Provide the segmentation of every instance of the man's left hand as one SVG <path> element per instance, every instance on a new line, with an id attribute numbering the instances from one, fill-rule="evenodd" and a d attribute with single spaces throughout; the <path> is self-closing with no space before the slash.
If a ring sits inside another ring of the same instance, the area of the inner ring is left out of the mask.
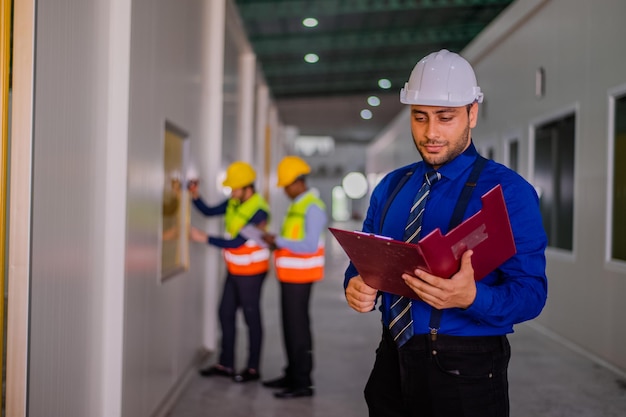
<path id="1" fill-rule="evenodd" d="M 264 233 L 262 237 L 263 241 L 268 244 L 269 248 L 273 250 L 277 249 L 276 242 L 276 235 L 275 235 L 268 233 Z"/>
<path id="2" fill-rule="evenodd" d="M 438 309 L 452 308 L 456 307 L 461 308 L 467 308 L 473 303 L 476 296 L 476 286 L 474 278 L 474 271 L 471 262 L 471 257 L 473 253 L 470 249 L 464 253 L 462 257 L 460 270 L 449 279 L 438 277 L 419 269 L 414 270 L 415 275 L 403 274 L 402 277 L 407 285 L 426 303 Z"/>

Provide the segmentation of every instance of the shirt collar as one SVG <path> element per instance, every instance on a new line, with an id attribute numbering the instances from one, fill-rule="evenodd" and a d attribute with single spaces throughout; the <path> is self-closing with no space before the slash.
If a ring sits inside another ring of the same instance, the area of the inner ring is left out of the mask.
<path id="1" fill-rule="evenodd" d="M 472 141 L 469 146 L 462 154 L 461 154 L 452 160 L 448 162 L 439 168 L 438 172 L 440 172 L 442 176 L 450 180 L 454 180 L 470 166 L 473 164 L 478 154 L 478 153 Z M 431 168 L 431 166 L 427 164 L 428 168 Z"/>

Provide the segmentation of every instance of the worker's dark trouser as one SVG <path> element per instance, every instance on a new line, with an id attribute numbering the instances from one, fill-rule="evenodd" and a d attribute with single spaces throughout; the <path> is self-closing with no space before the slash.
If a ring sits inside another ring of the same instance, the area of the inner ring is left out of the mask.
<path id="1" fill-rule="evenodd" d="M 311 374 L 313 367 L 313 344 L 309 311 L 310 298 L 313 283 L 287 283 L 281 282 L 281 299 L 283 336 L 287 358 L 287 365 L 285 372 L 289 387 L 295 389 L 308 388 L 313 385 Z"/>
<path id="2" fill-rule="evenodd" d="M 237 310 L 241 307 L 248 330 L 248 339 L 249 347 L 248 351 L 247 368 L 259 370 L 259 366 L 263 333 L 260 306 L 261 289 L 267 272 L 265 272 L 260 274 L 247 276 L 228 274 L 224 283 L 223 292 L 219 308 L 219 317 L 222 334 L 220 358 L 219 363 L 225 367 L 233 369 L 235 365 L 236 318 Z"/>

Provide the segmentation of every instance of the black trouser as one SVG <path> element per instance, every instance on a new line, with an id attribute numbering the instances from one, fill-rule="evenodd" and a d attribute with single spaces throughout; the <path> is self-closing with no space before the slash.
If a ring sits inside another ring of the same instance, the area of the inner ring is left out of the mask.
<path id="1" fill-rule="evenodd" d="M 248 329 L 249 352 L 248 356 L 247 367 L 258 370 L 259 366 L 263 333 L 260 308 L 261 289 L 266 273 L 247 276 L 235 275 L 228 273 L 224 283 L 223 292 L 219 308 L 219 317 L 222 333 L 220 360 L 220 364 L 234 370 L 235 362 L 236 320 L 237 311 L 241 306 Z"/>
<path id="2" fill-rule="evenodd" d="M 312 345 L 309 311 L 309 304 L 312 287 L 312 283 L 295 284 L 281 282 L 281 302 L 284 345 L 287 357 L 287 365 L 285 372 L 290 388 L 298 389 L 312 387 L 311 373 L 313 368 Z"/>
<path id="3" fill-rule="evenodd" d="M 370 417 L 505 417 L 509 415 L 509 405 L 507 371 L 510 354 L 510 347 L 506 336 L 468 337 L 439 335 L 436 342 L 430 342 L 430 335 L 416 335 L 398 350 L 389 333 L 385 328 L 382 340 L 376 353 L 376 361 L 364 391 Z"/>

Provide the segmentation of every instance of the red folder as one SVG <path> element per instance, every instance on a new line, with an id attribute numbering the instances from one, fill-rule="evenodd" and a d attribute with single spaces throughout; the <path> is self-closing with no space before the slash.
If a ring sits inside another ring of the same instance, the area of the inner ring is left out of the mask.
<path id="1" fill-rule="evenodd" d="M 401 277 L 404 272 L 413 275 L 414 269 L 419 268 L 439 277 L 449 278 L 460 269 L 460 262 L 462 254 L 469 249 L 473 249 L 472 263 L 476 280 L 480 280 L 516 253 L 516 249 L 501 186 L 497 185 L 481 197 L 482 209 L 443 236 L 438 228 L 422 238 L 416 245 L 373 234 L 329 228 L 348 256 L 368 286 L 387 292 L 416 299 L 416 294 L 405 284 Z"/>

